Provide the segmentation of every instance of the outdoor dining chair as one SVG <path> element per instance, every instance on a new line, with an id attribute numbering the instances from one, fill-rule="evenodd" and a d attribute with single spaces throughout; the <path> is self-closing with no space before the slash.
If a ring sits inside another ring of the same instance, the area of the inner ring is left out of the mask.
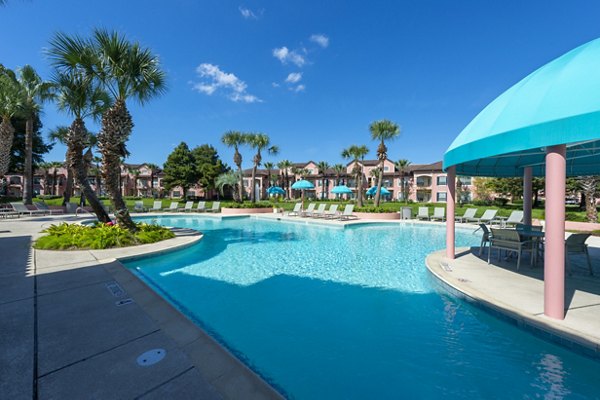
<path id="1" fill-rule="evenodd" d="M 501 250 L 504 250 L 508 252 L 513 252 L 517 253 L 517 271 L 519 270 L 522 253 L 524 251 L 533 251 L 531 244 L 531 240 L 523 240 L 516 229 L 501 229 L 491 228 L 490 247 L 488 253 L 488 265 L 491 261 L 491 253 L 494 248 L 498 249 L 498 260 L 500 260 Z M 533 254 L 532 256 L 532 262 L 533 260 Z"/>
<path id="2" fill-rule="evenodd" d="M 587 262 L 590 275 L 593 275 L 593 271 L 587 245 L 585 242 L 591 235 L 588 233 L 581 233 L 577 234 L 572 234 L 566 239 L 565 244 L 565 259 L 566 265 L 570 275 L 572 275 L 572 268 L 571 263 L 569 258 L 569 254 L 577 253 L 586 255 Z"/>

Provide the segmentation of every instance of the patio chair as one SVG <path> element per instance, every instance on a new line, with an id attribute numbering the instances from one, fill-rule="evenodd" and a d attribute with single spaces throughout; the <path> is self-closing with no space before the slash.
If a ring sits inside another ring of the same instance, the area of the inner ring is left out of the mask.
<path id="1" fill-rule="evenodd" d="M 495 218 L 498 211 L 499 210 L 489 209 L 484 212 L 484 213 L 481 217 L 467 218 L 467 222 L 475 222 L 478 224 L 483 223 L 487 224 L 491 224 L 492 222 Z"/>
<path id="2" fill-rule="evenodd" d="M 300 212 L 300 216 L 302 217 L 306 217 L 311 215 L 314 210 L 316 206 L 316 203 L 310 203 L 306 209 L 306 210 Z"/>
<path id="3" fill-rule="evenodd" d="M 35 206 L 37 210 L 43 211 L 48 214 L 52 215 L 57 214 L 64 214 L 64 211 L 61 209 L 50 209 L 48 205 L 45 202 L 41 201 L 43 202 L 34 202 L 34 206 Z"/>
<path id="4" fill-rule="evenodd" d="M 430 220 L 439 220 L 442 222 L 446 221 L 445 220 L 445 208 L 443 207 L 436 207 L 435 206 L 433 215 L 430 218 Z"/>
<path id="5" fill-rule="evenodd" d="M 177 211 L 178 209 L 178 202 L 171 202 L 170 206 L 168 208 L 164 208 L 161 210 L 166 211 Z"/>
<path id="6" fill-rule="evenodd" d="M 191 212 L 192 210 L 193 205 L 193 201 L 188 201 L 184 204 L 186 205 L 182 208 L 181 207 L 177 208 L 177 211 L 180 212 Z"/>
<path id="7" fill-rule="evenodd" d="M 482 238 L 480 246 L 479 255 L 480 256 L 481 256 L 484 248 L 488 245 L 488 254 L 490 251 L 489 246 L 490 242 L 490 238 L 491 234 L 486 224 L 479 224 L 479 226 L 482 231 Z"/>
<path id="8" fill-rule="evenodd" d="M 457 216 L 456 218 L 457 222 L 461 223 L 465 222 L 470 219 L 473 219 L 478 210 L 479 209 L 473 208 L 470 208 L 466 209 L 463 215 L 464 216 Z"/>
<path id="9" fill-rule="evenodd" d="M 206 202 L 204 201 L 199 201 L 199 202 L 195 210 L 193 211 L 200 212 L 205 212 L 206 210 Z"/>
<path id="10" fill-rule="evenodd" d="M 325 211 L 322 217 L 328 219 L 332 219 L 336 217 L 338 213 L 337 211 L 338 205 L 336 204 L 332 204 L 334 205 L 330 205 L 329 209 Z"/>
<path id="11" fill-rule="evenodd" d="M 577 234 L 572 234 L 566 239 L 565 244 L 565 260 L 569 275 L 572 275 L 572 267 L 569 258 L 569 254 L 585 254 L 587 259 L 588 268 L 591 276 L 593 275 L 593 271 L 589 254 L 588 250 L 588 246 L 585 242 L 591 235 L 588 233 L 581 233 Z"/>
<path id="12" fill-rule="evenodd" d="M 417 216 L 417 219 L 422 220 L 429 220 L 430 218 L 429 212 L 429 208 L 427 207 L 419 207 Z"/>
<path id="13" fill-rule="evenodd" d="M 343 212 L 339 217 L 340 221 L 354 219 L 358 219 L 358 217 L 357 216 L 353 214 L 354 204 L 347 204 Z"/>
<path id="14" fill-rule="evenodd" d="M 299 216 L 301 211 L 302 203 L 300 202 L 295 204 L 293 210 L 289 212 L 288 211 L 288 216 Z"/>
<path id="15" fill-rule="evenodd" d="M 144 207 L 143 202 L 144 201 L 135 201 L 134 207 L 134 211 L 137 212 L 145 212 L 148 210 Z"/>
<path id="16" fill-rule="evenodd" d="M 25 214 L 29 214 L 30 216 L 37 215 L 42 215 L 46 214 L 46 212 L 41 210 L 30 210 L 22 203 L 11 202 L 10 204 L 16 212 L 23 215 Z"/>
<path id="17" fill-rule="evenodd" d="M 503 222 L 503 226 L 516 226 L 516 224 L 521 224 L 523 221 L 524 216 L 524 212 L 519 210 L 515 210 L 514 212 L 513 210 L 507 220 Z"/>
<path id="18" fill-rule="evenodd" d="M 159 201 L 154 201 L 152 208 L 150 209 L 151 213 L 153 211 L 161 211 L 162 209 L 162 201 L 158 200 Z"/>
<path id="19" fill-rule="evenodd" d="M 219 213 L 221 211 L 220 208 L 220 202 L 218 201 L 216 201 L 212 203 L 212 207 L 211 209 L 207 209 L 207 212 L 215 213 Z"/>
<path id="20" fill-rule="evenodd" d="M 501 229 L 491 228 L 490 247 L 488 253 L 488 264 L 490 264 L 492 250 L 495 248 L 498 249 L 498 260 L 500 260 L 501 250 L 505 250 L 509 252 L 513 252 L 517 253 L 517 271 L 519 271 L 522 252 L 525 250 L 533 251 L 531 244 L 531 240 L 523 240 L 516 229 Z M 533 263 L 533 254 L 531 260 Z"/>
<path id="21" fill-rule="evenodd" d="M 319 218 L 324 216 L 325 214 L 325 212 L 326 204 L 322 203 L 323 204 L 319 204 L 318 208 L 309 215 L 310 217 L 315 218 Z"/>

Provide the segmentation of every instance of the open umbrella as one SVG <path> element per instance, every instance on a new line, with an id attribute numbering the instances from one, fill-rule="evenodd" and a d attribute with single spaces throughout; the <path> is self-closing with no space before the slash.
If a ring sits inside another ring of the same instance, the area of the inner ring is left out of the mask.
<path id="1" fill-rule="evenodd" d="M 367 195 L 372 196 L 376 194 L 377 188 L 376 186 L 372 187 L 366 192 Z M 391 193 L 385 187 L 381 187 L 381 195 L 385 196 L 389 196 Z"/>
<path id="2" fill-rule="evenodd" d="M 292 189 L 297 190 L 301 190 L 302 209 L 304 210 L 304 191 L 307 189 L 314 189 L 314 185 L 310 182 L 306 180 L 299 180 L 292 185 Z"/>
<path id="3" fill-rule="evenodd" d="M 351 194 L 353 193 L 352 190 L 345 185 L 340 185 L 334 187 L 331 192 L 335 194 Z"/>
<path id="4" fill-rule="evenodd" d="M 285 190 L 280 187 L 276 186 L 271 186 L 273 187 L 270 187 L 266 190 L 269 195 L 283 195 L 285 194 Z"/>

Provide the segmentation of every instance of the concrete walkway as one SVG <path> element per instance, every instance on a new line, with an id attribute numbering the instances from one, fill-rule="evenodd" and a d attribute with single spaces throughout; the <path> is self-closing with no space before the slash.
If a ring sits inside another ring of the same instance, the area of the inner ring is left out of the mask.
<path id="1" fill-rule="evenodd" d="M 478 248 L 470 249 L 466 248 L 458 249 L 456 260 L 447 260 L 444 251 L 433 253 L 427 257 L 426 264 L 434 276 L 469 299 L 473 300 L 514 320 L 521 326 L 568 347 L 576 348 L 595 357 L 600 357 L 600 248 L 598 238 L 591 238 L 587 241 L 593 245 L 590 250 L 594 272 L 594 276 L 590 276 L 584 256 L 572 255 L 573 275 L 566 277 L 565 298 L 566 318 L 561 321 L 544 316 L 544 287 L 542 266 L 530 267 L 528 258 L 524 259 L 519 272 L 516 271 L 516 259 L 498 260 L 494 251 L 491 264 L 487 264 L 487 252 L 480 257 Z"/>
<path id="2" fill-rule="evenodd" d="M 0 228 L 0 356 L 0 399 L 73 399 L 77 398 L 124 399 L 161 399 L 166 398 L 189 399 L 273 399 L 281 396 L 228 352 L 122 266 L 115 258 L 166 250 L 170 247 L 190 245 L 201 238 L 196 231 L 179 230 L 176 238 L 156 244 L 104 251 L 33 251 L 31 244 L 49 224 L 66 220 L 77 221 L 74 217 L 55 216 L 0 221 Z M 152 364 L 152 359 L 162 357 L 161 361 Z"/>

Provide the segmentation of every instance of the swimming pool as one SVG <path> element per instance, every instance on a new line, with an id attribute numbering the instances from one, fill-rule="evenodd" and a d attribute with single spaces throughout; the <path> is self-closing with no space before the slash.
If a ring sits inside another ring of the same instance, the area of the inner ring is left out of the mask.
<path id="1" fill-rule="evenodd" d="M 445 246 L 445 229 L 431 225 L 400 226 L 380 224 L 341 228 L 250 218 L 219 219 L 207 217 L 158 217 L 160 224 L 198 229 L 206 235 L 197 245 L 176 252 L 127 262 L 129 267 L 288 397 L 301 399 L 394 398 L 594 398 L 600 397 L 599 363 L 537 338 L 462 301 L 436 292 L 434 283 L 424 266 L 425 255 Z M 470 232 L 457 230 L 457 246 L 477 245 L 481 237 Z"/>

